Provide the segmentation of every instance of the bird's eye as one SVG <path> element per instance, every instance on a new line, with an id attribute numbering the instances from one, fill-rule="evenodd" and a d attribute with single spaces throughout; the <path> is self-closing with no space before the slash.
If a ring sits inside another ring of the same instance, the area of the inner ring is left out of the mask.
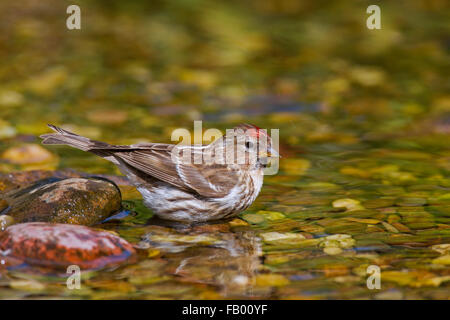
<path id="1" fill-rule="evenodd" d="M 251 149 L 253 147 L 253 143 L 248 141 L 245 143 L 245 145 L 247 149 Z"/>

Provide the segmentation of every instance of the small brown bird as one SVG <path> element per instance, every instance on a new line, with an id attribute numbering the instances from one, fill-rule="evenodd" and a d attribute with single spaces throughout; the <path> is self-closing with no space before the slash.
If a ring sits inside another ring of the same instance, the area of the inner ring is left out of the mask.
<path id="1" fill-rule="evenodd" d="M 208 145 L 190 145 L 186 146 L 157 143 L 143 143 L 131 145 L 112 145 L 80 136 L 55 126 L 49 125 L 56 133 L 42 135 L 43 144 L 63 144 L 96 154 L 116 164 L 143 196 L 144 202 L 157 216 L 164 219 L 188 222 L 200 222 L 232 217 L 249 207 L 258 195 L 263 183 L 263 170 L 267 166 L 269 158 L 278 156 L 272 145 L 272 141 L 265 130 L 249 124 L 242 124 L 228 131 L 225 135 Z"/>

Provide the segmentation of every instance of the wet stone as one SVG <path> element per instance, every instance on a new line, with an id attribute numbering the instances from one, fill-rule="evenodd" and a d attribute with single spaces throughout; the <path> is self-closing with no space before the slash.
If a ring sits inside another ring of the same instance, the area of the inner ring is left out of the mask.
<path id="1" fill-rule="evenodd" d="M 338 199 L 332 202 L 333 207 L 336 208 L 344 208 L 348 211 L 353 211 L 362 210 L 365 208 L 360 205 L 360 201 L 354 199 L 346 198 L 344 199 Z"/>
<path id="2" fill-rule="evenodd" d="M 442 244 L 434 245 L 430 248 L 433 250 L 443 255 L 446 254 L 450 254 L 450 243 L 444 243 Z"/>
<path id="3" fill-rule="evenodd" d="M 9 252 L 4 259 L 19 259 L 32 266 L 39 266 L 54 269 L 64 268 L 70 265 L 78 265 L 82 270 L 91 269 L 95 269 L 117 265 L 126 261 L 134 259 L 136 253 L 132 245 L 125 240 L 106 231 L 101 231 L 83 226 L 34 222 L 18 224 L 8 227 L 6 231 L 0 233 L 0 249 L 4 252 Z"/>
<path id="4" fill-rule="evenodd" d="M 6 195 L 10 208 L 7 215 L 12 216 L 17 223 L 30 222 L 46 222 L 91 225 L 98 223 L 110 216 L 121 208 L 121 197 L 119 189 L 112 182 L 101 179 L 71 178 L 49 183 L 44 183 L 40 182 L 34 185 Z"/>
<path id="5" fill-rule="evenodd" d="M 389 232 L 394 233 L 399 233 L 399 230 L 390 224 L 385 222 L 382 222 L 383 227 Z"/>
<path id="6" fill-rule="evenodd" d="M 367 218 L 372 218 L 378 214 L 378 212 L 374 210 L 353 210 L 349 212 L 344 212 L 336 214 L 336 217 L 348 217 Z"/>
<path id="7" fill-rule="evenodd" d="M 52 162 L 56 161 L 56 157 L 50 152 L 41 146 L 36 144 L 25 144 L 25 145 L 14 147 L 8 149 L 2 153 L 1 158 L 13 164 L 26 165 L 38 163 L 43 163 Z"/>
<path id="8" fill-rule="evenodd" d="M 387 222 L 390 223 L 397 222 L 401 221 L 401 217 L 400 217 L 397 215 L 389 215 L 387 219 Z"/>
<path id="9" fill-rule="evenodd" d="M 386 208 L 381 208 L 375 209 L 378 211 L 382 213 L 389 214 L 397 213 L 397 209 L 394 207 L 388 207 Z"/>
<path id="10" fill-rule="evenodd" d="M 356 223 L 348 221 L 336 221 L 336 223 L 325 228 L 325 232 L 329 234 L 341 233 L 356 234 L 364 232 L 366 228 L 366 225 L 361 223 Z"/>
<path id="11" fill-rule="evenodd" d="M 291 232 L 286 233 L 272 232 L 266 232 L 268 233 L 263 233 L 260 235 L 264 241 L 264 242 L 269 243 L 284 243 L 282 242 L 290 243 L 302 240 L 306 238 L 302 235 L 297 233 L 289 233 Z"/>
<path id="12" fill-rule="evenodd" d="M 61 170 L 57 171 L 41 170 L 33 170 L 29 171 L 20 171 L 9 173 L 0 173 L 0 199 L 2 193 L 4 193 L 29 186 L 35 183 L 40 180 L 47 179 L 61 179 L 68 178 L 81 177 L 81 174 L 75 171 L 71 170 Z"/>
<path id="13" fill-rule="evenodd" d="M 287 278 L 282 275 L 274 274 L 261 274 L 255 277 L 255 284 L 257 287 L 264 286 L 277 287 L 281 287 L 289 284 L 290 282 Z"/>
<path id="14" fill-rule="evenodd" d="M 368 233 L 379 232 L 383 232 L 384 230 L 376 226 L 372 225 L 368 225 L 366 229 L 367 234 Z"/>
<path id="15" fill-rule="evenodd" d="M 427 215 L 427 211 L 422 207 L 400 207 L 397 212 L 403 217 L 419 216 L 426 215 Z"/>
<path id="16" fill-rule="evenodd" d="M 390 199 L 371 199 L 373 200 L 368 200 L 363 202 L 362 204 L 365 208 L 369 209 L 384 208 L 392 206 L 394 204 L 394 200 Z"/>
<path id="17" fill-rule="evenodd" d="M 450 206 L 429 206 L 428 208 L 427 206 L 427 211 L 431 213 L 436 216 L 445 217 L 447 218 L 450 217 Z"/>
<path id="18" fill-rule="evenodd" d="M 418 206 L 422 206 L 426 204 L 427 202 L 427 200 L 422 198 L 412 198 L 406 197 L 408 198 L 401 198 L 397 199 L 396 203 L 398 206 L 405 207 L 409 207 L 413 206 L 414 207 Z"/>
<path id="19" fill-rule="evenodd" d="M 450 255 L 444 255 L 442 256 L 437 258 L 432 261 L 433 264 L 450 265 Z"/>
<path id="20" fill-rule="evenodd" d="M 394 228 L 401 232 L 411 232 L 411 230 L 409 228 L 402 224 L 398 222 L 393 222 L 392 225 Z"/>
<path id="21" fill-rule="evenodd" d="M 438 197 L 432 197 L 428 198 L 428 204 L 433 205 L 449 205 L 450 203 L 450 199 L 449 197 L 448 199 L 446 194 L 444 198 L 444 196 Z"/>
<path id="22" fill-rule="evenodd" d="M 435 224 L 430 222 L 416 222 L 407 224 L 408 229 L 418 230 L 427 229 L 435 227 Z"/>
<path id="23" fill-rule="evenodd" d="M 0 218 L 0 231 L 3 231 L 8 227 L 13 224 L 14 224 L 14 220 L 11 216 L 7 215 L 1 215 Z"/>
<path id="24" fill-rule="evenodd" d="M 259 224 L 264 222 L 265 220 L 264 216 L 256 214 L 246 214 L 242 216 L 243 219 L 249 223 L 254 224 Z"/>

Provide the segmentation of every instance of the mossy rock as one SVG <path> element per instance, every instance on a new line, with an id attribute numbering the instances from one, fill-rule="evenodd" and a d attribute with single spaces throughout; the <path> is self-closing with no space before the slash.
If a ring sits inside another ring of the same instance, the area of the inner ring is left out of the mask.
<path id="1" fill-rule="evenodd" d="M 81 177 L 82 174 L 72 170 L 66 169 L 68 170 L 60 170 L 56 171 L 42 170 L 20 171 L 13 172 L 9 173 L 0 173 L 0 199 L 2 193 L 12 192 L 11 191 L 30 186 L 41 180 L 54 178 L 55 180 L 60 179 L 68 178 Z"/>
<path id="2" fill-rule="evenodd" d="M 6 200 L 10 206 L 7 210 L 7 214 L 13 217 L 17 223 L 32 222 L 44 222 L 63 223 L 87 225 L 93 225 L 102 221 L 116 212 L 121 208 L 121 195 L 119 190 L 113 182 L 104 179 L 88 178 L 70 178 L 54 182 L 45 180 L 6 196 Z"/>

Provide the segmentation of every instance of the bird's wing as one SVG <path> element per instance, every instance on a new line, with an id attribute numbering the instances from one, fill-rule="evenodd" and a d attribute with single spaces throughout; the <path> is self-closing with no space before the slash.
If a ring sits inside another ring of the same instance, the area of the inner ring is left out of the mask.
<path id="1" fill-rule="evenodd" d="M 206 197 L 223 197 L 230 193 L 233 187 L 238 183 L 239 177 L 238 173 L 235 169 L 231 169 L 229 166 L 216 164 L 207 165 L 203 164 L 201 165 L 189 164 L 180 164 L 177 166 L 178 174 L 186 185 L 197 192 L 199 194 Z"/>
<path id="2" fill-rule="evenodd" d="M 142 143 L 129 146 L 123 145 L 113 145 L 83 137 L 53 125 L 48 126 L 57 133 L 41 135 L 44 144 L 66 144 L 87 151 L 94 153 L 118 164 L 117 159 L 121 159 L 127 165 L 138 171 L 182 189 L 191 192 L 207 197 L 222 197 L 229 193 L 238 181 L 238 173 L 224 165 L 218 165 L 194 164 L 193 161 L 172 161 L 172 152 L 176 146 L 170 144 L 152 143 Z M 198 148 L 186 146 L 180 149 L 186 148 L 195 152 L 201 152 L 202 148 Z"/>
<path id="3" fill-rule="evenodd" d="M 189 191 L 189 189 L 177 174 L 176 165 L 172 162 L 169 144 L 166 149 L 156 149 L 156 150 L 150 147 L 145 149 L 138 149 L 123 151 L 112 150 L 112 154 L 116 157 L 124 161 L 128 165 L 142 173 L 146 174 L 184 190 Z"/>
<path id="4" fill-rule="evenodd" d="M 165 145 L 159 144 L 154 147 L 150 144 L 145 149 L 142 145 L 141 148 L 127 151 L 119 151 L 113 150 L 115 156 L 121 159 L 128 165 L 146 174 L 184 190 L 197 193 L 202 196 L 209 197 L 223 197 L 228 194 L 238 181 L 238 174 L 236 170 L 230 169 L 227 165 L 213 164 L 196 164 L 177 161 L 173 161 L 171 152 L 174 145 Z"/>

